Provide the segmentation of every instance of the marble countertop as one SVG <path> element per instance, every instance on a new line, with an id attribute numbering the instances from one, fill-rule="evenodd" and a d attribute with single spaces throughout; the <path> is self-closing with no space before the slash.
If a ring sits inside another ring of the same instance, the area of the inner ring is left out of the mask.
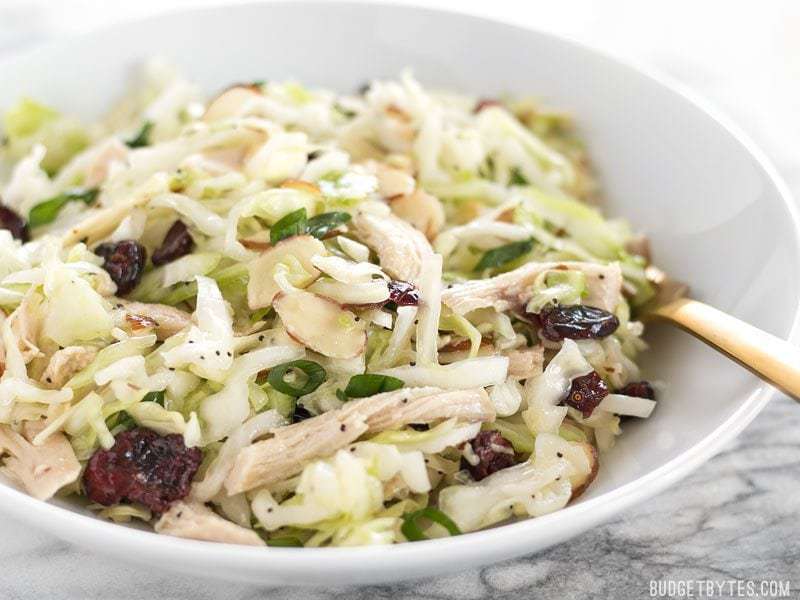
<path id="1" fill-rule="evenodd" d="M 213 599 L 420 598 L 464 600 L 482 598 L 650 598 L 651 580 L 714 580 L 778 580 L 791 582 L 790 597 L 800 597 L 800 441 L 800 409 L 786 397 L 779 394 L 736 441 L 687 479 L 619 519 L 546 552 L 439 579 L 387 586 L 317 590 L 264 588 L 175 575 L 107 559 L 0 516 L 0 599 Z M 430 4 L 499 17 L 562 33 L 661 69 L 710 98 L 738 121 L 772 158 L 796 195 L 800 196 L 800 119 L 796 108 L 800 103 L 800 3 L 784 0 L 756 3 L 678 1 L 648 4 L 631 0 L 565 0 L 559 3 L 531 0 L 525 3 L 497 0 L 490 4 L 467 0 L 430 0 Z M 83 31 L 115 20 L 153 13 L 167 6 L 210 4 L 213 0 L 140 0 L 135 3 L 107 0 L 0 0 L 0 55 L 54 36 Z"/>

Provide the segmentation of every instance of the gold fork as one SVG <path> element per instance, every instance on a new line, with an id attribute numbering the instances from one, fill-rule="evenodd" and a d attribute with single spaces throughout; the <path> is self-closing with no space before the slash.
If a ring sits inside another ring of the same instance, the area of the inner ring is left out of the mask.
<path id="1" fill-rule="evenodd" d="M 753 326 L 702 302 L 685 297 L 686 286 L 665 278 L 658 270 L 650 279 L 658 286 L 658 295 L 644 309 L 640 315 L 641 320 L 659 320 L 668 322 L 679 327 L 740 364 L 796 401 L 800 402 L 800 349 L 788 342 Z"/>

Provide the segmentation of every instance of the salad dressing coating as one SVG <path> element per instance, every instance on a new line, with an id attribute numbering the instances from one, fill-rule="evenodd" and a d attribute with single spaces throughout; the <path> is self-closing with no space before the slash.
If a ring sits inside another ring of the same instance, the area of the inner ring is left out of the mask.
<path id="1" fill-rule="evenodd" d="M 567 115 L 529 99 L 479 98 L 424 88 L 408 71 L 395 80 L 372 82 L 358 93 L 338 93 L 290 81 L 240 82 L 208 98 L 164 63 L 150 62 L 119 105 L 96 123 L 86 124 L 28 98 L 5 110 L 0 153 L 0 470 L 35 498 L 80 495 L 99 516 L 119 522 L 140 519 L 167 535 L 239 544 L 306 547 L 401 543 L 473 531 L 515 518 L 537 517 L 561 508 L 589 487 L 620 430 L 620 416 L 648 417 L 655 405 L 654 391 L 635 363 L 645 345 L 636 312 L 655 292 L 645 273 L 650 261 L 646 240 L 623 221 L 602 216 L 586 152 Z"/>

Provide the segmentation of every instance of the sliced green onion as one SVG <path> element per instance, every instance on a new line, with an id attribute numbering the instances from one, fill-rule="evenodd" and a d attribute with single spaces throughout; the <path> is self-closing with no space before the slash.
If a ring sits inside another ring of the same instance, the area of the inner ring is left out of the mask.
<path id="1" fill-rule="evenodd" d="M 533 240 L 522 240 L 524 241 L 513 242 L 493 249 L 486 252 L 475 267 L 475 271 L 481 271 L 486 269 L 498 267 L 518 258 L 530 252 L 533 247 Z"/>
<path id="2" fill-rule="evenodd" d="M 125 142 L 126 145 L 131 148 L 136 148 L 145 147 L 150 145 L 150 141 L 149 137 L 154 125 L 151 121 L 145 121 L 140 129 L 133 138 Z"/>
<path id="3" fill-rule="evenodd" d="M 371 396 L 379 393 L 393 391 L 401 388 L 405 385 L 403 381 L 397 378 L 385 375 L 373 374 L 362 374 L 351 377 L 344 391 L 345 395 L 350 398 L 359 398 Z"/>
<path id="4" fill-rule="evenodd" d="M 420 519 L 424 518 L 439 524 L 445 528 L 451 536 L 460 535 L 462 532 L 453 520 L 440 510 L 434 507 L 425 507 L 425 508 L 409 513 L 403 516 L 403 523 L 401 527 L 401 531 L 408 541 L 420 541 L 429 539 L 424 533 L 417 522 Z"/>
<path id="5" fill-rule="evenodd" d="M 323 239 L 328 234 L 335 229 L 351 220 L 351 214 L 344 212 L 327 212 L 308 219 L 307 228 L 309 234 L 319 239 Z"/>
<path id="6" fill-rule="evenodd" d="M 267 380 L 271 387 L 284 394 L 295 397 L 299 397 L 310 393 L 317 389 L 326 379 L 327 375 L 325 369 L 319 364 L 313 361 L 300 359 L 282 364 L 274 367 L 270 370 Z M 285 376 L 290 371 L 302 371 L 307 378 L 304 384 L 299 387 L 285 381 Z"/>
<path id="7" fill-rule="evenodd" d="M 117 415 L 121 415 L 120 416 L 117 422 L 117 427 L 121 427 L 125 430 L 129 430 L 137 427 L 137 423 L 127 411 L 123 411 Z"/>
<path id="8" fill-rule="evenodd" d="M 95 201 L 99 193 L 99 188 L 92 188 L 88 189 L 75 189 L 66 191 L 58 195 L 45 200 L 32 208 L 29 213 L 28 222 L 31 228 L 50 223 L 56 219 L 63 206 L 71 202 L 81 201 L 88 205 Z"/>
<path id="9" fill-rule="evenodd" d="M 127 412 L 123 410 L 108 417 L 105 422 L 107 427 L 112 430 L 125 431 L 129 430 L 137 426 L 137 424 L 133 418 Z"/>
<path id="10" fill-rule="evenodd" d="M 278 547 L 303 547 L 303 543 L 299 539 L 295 537 L 288 537 L 279 537 L 268 539 L 266 542 L 267 546 Z"/>
<path id="11" fill-rule="evenodd" d="M 142 402 L 154 402 L 158 404 L 163 407 L 165 400 L 165 393 L 164 389 L 159 391 L 153 391 L 149 392 L 143 397 Z"/>
<path id="12" fill-rule="evenodd" d="M 270 240 L 273 245 L 288 237 L 301 234 L 306 233 L 308 221 L 306 209 L 302 208 L 287 214 L 276 222 L 270 230 Z"/>
<path id="13" fill-rule="evenodd" d="M 529 185 L 529 182 L 525 176 L 521 172 L 519 168 L 516 167 L 511 170 L 510 175 L 510 179 L 509 181 L 510 185 L 524 186 Z"/>
<path id="14" fill-rule="evenodd" d="M 356 116 L 357 114 L 356 112 L 348 109 L 337 103 L 333 104 L 333 109 L 340 113 L 343 117 L 350 119 Z"/>

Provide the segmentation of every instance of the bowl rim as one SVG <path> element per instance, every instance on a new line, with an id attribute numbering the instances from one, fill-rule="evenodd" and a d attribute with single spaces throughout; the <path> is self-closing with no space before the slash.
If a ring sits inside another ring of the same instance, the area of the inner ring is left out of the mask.
<path id="1" fill-rule="evenodd" d="M 453 553 L 450 557 L 472 558 L 486 553 L 486 544 L 506 546 L 505 552 L 492 552 L 492 562 L 523 553 L 526 544 L 538 530 L 547 528 L 552 520 L 567 523 L 548 545 L 559 543 L 572 536 L 569 530 L 581 530 L 598 525 L 629 507 L 650 498 L 687 475 L 713 456 L 751 422 L 778 391 L 762 382 L 751 389 L 743 405 L 698 443 L 646 475 L 598 496 L 541 517 L 524 519 L 454 537 L 429 540 L 420 543 L 379 546 L 309 548 L 253 547 L 232 544 L 182 539 L 108 522 L 96 517 L 74 512 L 53 503 L 40 501 L 4 483 L 0 483 L 0 505 L 6 514 L 64 539 L 95 548 L 99 539 L 105 544 L 123 544 L 133 551 L 128 555 L 136 562 L 137 552 L 168 558 L 180 552 L 188 563 L 217 557 L 221 564 L 239 563 L 243 568 L 260 567 L 269 560 L 271 572 L 295 573 L 306 567 L 296 560 L 301 556 L 312 562 L 318 572 L 336 572 L 340 562 L 358 561 L 367 571 L 371 565 L 376 568 L 390 558 L 419 563 L 431 561 L 431 554 Z M 231 3 L 172 9 L 140 18 L 126 19 L 85 32 L 63 36 L 13 52 L 0 59 L 0 70 L 18 61 L 32 59 L 65 45 L 179 15 L 184 17 L 226 9 L 247 10 L 273 5 L 303 6 L 309 9 L 348 6 L 354 8 L 426 13 L 435 16 L 487 22 L 545 38 L 551 43 L 569 46 L 625 68 L 632 75 L 649 79 L 663 90 L 678 97 L 712 120 L 747 152 L 766 176 L 791 220 L 795 246 L 800 257 L 800 212 L 788 187 L 768 157 L 752 139 L 713 103 L 684 84 L 646 64 L 563 34 L 514 23 L 509 19 L 485 16 L 472 12 L 422 6 L 413 2 L 354 0 L 244 0 Z M 796 345 L 800 342 L 800 302 L 797 303 L 789 330 L 780 335 Z M 177 563 L 171 566 L 179 570 L 188 570 Z M 225 574 L 209 574 L 220 578 Z"/>

